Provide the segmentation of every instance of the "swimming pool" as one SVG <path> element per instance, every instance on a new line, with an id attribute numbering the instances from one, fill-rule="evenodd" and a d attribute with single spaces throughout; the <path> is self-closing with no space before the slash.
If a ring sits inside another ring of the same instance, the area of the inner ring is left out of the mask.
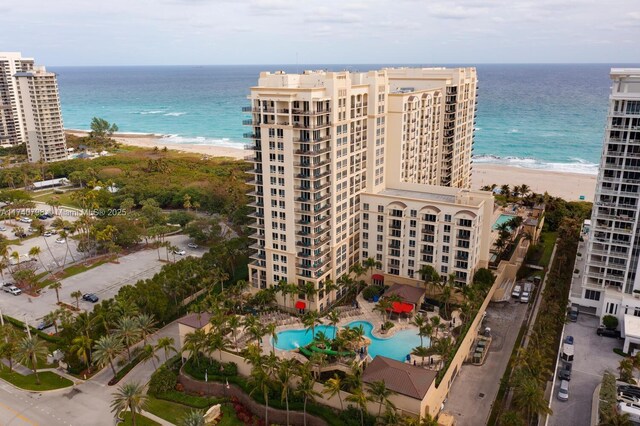
<path id="1" fill-rule="evenodd" d="M 402 330 L 395 333 L 389 338 L 379 338 L 372 335 L 373 325 L 367 321 L 353 321 L 346 326 L 353 328 L 363 326 L 365 336 L 371 340 L 371 344 L 368 349 L 369 353 L 372 358 L 379 355 L 401 361 L 405 359 L 406 355 L 411 353 L 412 349 L 420 345 L 420 338 L 417 333 L 417 329 L 412 329 Z M 275 347 L 282 350 L 293 350 L 309 344 L 312 339 L 312 334 L 310 330 L 304 329 L 295 329 L 283 331 L 278 333 L 278 340 Z M 336 327 L 325 325 L 320 325 L 315 328 L 316 335 L 320 332 L 325 333 L 328 337 L 333 338 Z M 424 337 L 424 345 L 428 346 L 429 339 Z"/>
<path id="2" fill-rule="evenodd" d="M 516 216 L 513 215 L 501 214 L 497 219 L 492 228 L 493 230 L 497 230 L 499 225 L 500 225 L 507 222 Z"/>

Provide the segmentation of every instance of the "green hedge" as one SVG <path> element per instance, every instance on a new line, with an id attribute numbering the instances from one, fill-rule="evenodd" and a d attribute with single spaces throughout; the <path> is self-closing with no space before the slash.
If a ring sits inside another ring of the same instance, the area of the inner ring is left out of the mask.
<path id="1" fill-rule="evenodd" d="M 36 335 L 46 341 L 57 345 L 61 342 L 60 338 L 55 336 L 51 336 L 29 325 L 32 335 Z M 26 331 L 25 323 L 7 315 L 3 315 L 4 320 L 7 322 L 24 331 Z"/>
<path id="2" fill-rule="evenodd" d="M 118 371 L 114 377 L 107 383 L 111 386 L 116 384 L 138 364 L 141 362 L 145 352 L 141 352 L 133 358 L 127 365 Z"/>
<path id="3" fill-rule="evenodd" d="M 179 392 L 175 390 L 170 391 L 154 395 L 152 395 L 158 399 L 164 400 L 181 404 L 198 409 L 207 409 L 213 405 L 225 402 L 226 398 L 204 397 L 188 394 L 183 392 Z"/>

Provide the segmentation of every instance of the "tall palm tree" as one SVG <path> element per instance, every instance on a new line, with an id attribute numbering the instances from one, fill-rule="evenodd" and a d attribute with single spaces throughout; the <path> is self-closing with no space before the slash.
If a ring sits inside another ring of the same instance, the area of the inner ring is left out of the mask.
<path id="1" fill-rule="evenodd" d="M 308 311 L 303 317 L 303 324 L 306 328 L 312 332 L 312 340 L 315 336 L 315 332 L 316 326 L 322 323 L 320 315 L 317 311 Z"/>
<path id="2" fill-rule="evenodd" d="M 306 409 L 308 401 L 314 402 L 316 397 L 320 397 L 322 395 L 317 391 L 315 389 L 316 382 L 310 371 L 310 365 L 308 362 L 304 364 L 301 364 L 298 369 L 298 374 L 300 379 L 294 393 L 303 398 L 303 426 L 306 426 L 307 422 Z"/>
<path id="3" fill-rule="evenodd" d="M 237 329 L 240 327 L 241 323 L 240 316 L 236 315 L 230 315 L 227 320 L 227 324 L 231 331 L 234 343 L 234 346 L 236 351 L 238 350 L 237 339 Z"/>
<path id="4" fill-rule="evenodd" d="M 43 322 L 47 324 L 51 324 L 54 326 L 55 334 L 58 334 L 58 326 L 57 322 L 60 316 L 60 310 L 54 310 L 49 313 L 43 317 Z"/>
<path id="5" fill-rule="evenodd" d="M 425 287 L 425 296 L 427 293 L 427 291 L 430 285 L 434 283 L 440 282 L 440 276 L 432 265 L 422 265 L 418 272 L 418 274 L 423 281 L 424 289 Z"/>
<path id="6" fill-rule="evenodd" d="M 328 300 L 328 304 L 332 303 L 331 297 L 331 293 L 336 290 L 340 288 L 332 279 L 328 278 L 324 280 L 324 288 L 327 295 L 329 296 Z"/>
<path id="7" fill-rule="evenodd" d="M 527 424 L 530 424 L 535 415 L 546 414 L 552 414 L 544 394 L 544 390 L 540 385 L 536 378 L 526 375 L 519 375 L 521 379 L 514 388 L 513 400 L 512 401 L 515 407 L 524 412 Z"/>
<path id="8" fill-rule="evenodd" d="M 157 331 L 156 322 L 153 315 L 142 313 L 135 317 L 140 335 L 142 338 L 145 346 L 147 343 L 147 337 L 153 334 Z"/>
<path id="9" fill-rule="evenodd" d="M 369 272 L 369 281 L 370 283 L 372 279 L 373 271 L 376 269 L 380 269 L 382 268 L 382 264 L 378 261 L 373 258 L 367 258 L 363 263 L 363 268 L 364 266 L 365 270 Z"/>
<path id="10" fill-rule="evenodd" d="M 369 399 L 361 387 L 357 387 L 351 394 L 345 398 L 347 401 L 352 402 L 359 408 L 361 421 L 361 426 L 364 426 L 364 410 L 366 410 L 367 403 Z"/>
<path id="11" fill-rule="evenodd" d="M 382 410 L 383 404 L 391 409 L 395 409 L 395 406 L 390 399 L 391 395 L 392 397 L 396 393 L 387 388 L 385 383 L 382 379 L 368 384 L 368 392 L 372 401 L 379 403 L 379 409 L 377 417 L 380 417 Z"/>
<path id="12" fill-rule="evenodd" d="M 277 344 L 278 340 L 278 335 L 276 331 L 276 324 L 274 323 L 269 323 L 262 329 L 264 330 L 264 334 L 270 335 L 271 337 L 272 348 L 271 352 L 275 354 L 275 344 Z"/>
<path id="13" fill-rule="evenodd" d="M 157 368 L 156 362 L 159 361 L 159 358 L 155 352 L 155 350 L 154 346 L 150 344 L 147 344 L 142 347 L 141 355 L 140 359 L 142 363 L 145 363 L 151 359 L 154 370 Z"/>
<path id="14" fill-rule="evenodd" d="M 174 345 L 175 341 L 173 337 L 164 336 L 166 337 L 160 337 L 157 341 L 155 347 L 155 351 L 163 350 L 165 357 L 165 361 L 169 360 L 169 355 L 171 352 L 178 353 Z"/>
<path id="15" fill-rule="evenodd" d="M 422 314 L 416 314 L 411 322 L 411 324 L 417 327 L 418 329 L 418 334 L 420 338 L 420 347 L 424 346 L 423 343 L 423 339 L 424 335 L 423 330 L 427 320 Z"/>
<path id="16" fill-rule="evenodd" d="M 75 337 L 72 341 L 71 351 L 76 353 L 79 359 L 83 362 L 90 372 L 91 368 L 91 350 L 92 340 L 83 334 L 79 336 Z"/>
<path id="17" fill-rule="evenodd" d="M 79 309 L 79 300 L 82 296 L 82 292 L 80 290 L 76 290 L 70 294 L 71 297 L 76 299 L 76 309 L 80 310 Z"/>
<path id="18" fill-rule="evenodd" d="M 423 346 L 418 346 L 413 349 L 411 353 L 413 355 L 422 359 L 422 364 L 424 367 L 424 361 L 425 357 L 430 356 L 433 351 L 431 348 L 427 348 Z"/>
<path id="19" fill-rule="evenodd" d="M 38 246 L 34 246 L 29 250 L 28 254 L 30 258 L 37 258 L 45 272 L 49 273 L 50 272 L 45 265 L 42 260 L 41 255 L 41 248 Z"/>
<path id="20" fill-rule="evenodd" d="M 116 325 L 115 332 L 116 336 L 120 338 L 125 346 L 127 352 L 128 360 L 131 361 L 131 356 L 130 347 L 141 337 L 141 333 L 139 327 L 138 322 L 134 317 L 130 317 L 126 316 L 119 319 Z"/>
<path id="21" fill-rule="evenodd" d="M 326 315 L 328 321 L 333 327 L 333 338 L 334 340 L 337 334 L 338 328 L 337 324 L 340 322 L 340 315 L 337 311 L 333 310 Z"/>
<path id="22" fill-rule="evenodd" d="M 60 304 L 59 291 L 61 289 L 62 285 L 63 284 L 59 281 L 55 281 L 49 285 L 49 288 L 53 289 L 55 291 L 56 295 L 57 303 Z"/>
<path id="23" fill-rule="evenodd" d="M 207 335 L 204 329 L 197 329 L 192 332 L 185 335 L 184 345 L 182 348 L 182 352 L 189 352 L 189 360 L 195 356 L 196 364 L 199 365 L 200 354 L 206 346 L 207 340 Z"/>
<path id="24" fill-rule="evenodd" d="M 217 332 L 212 332 L 208 334 L 207 344 L 208 348 L 208 353 L 210 354 L 217 351 L 218 352 L 220 361 L 222 362 L 222 350 L 226 347 L 228 343 L 228 339 L 222 331 L 215 331 Z"/>
<path id="25" fill-rule="evenodd" d="M 269 392 L 273 385 L 273 380 L 271 375 L 267 369 L 259 362 L 252 367 L 249 379 L 249 383 L 252 388 L 249 395 L 251 395 L 256 391 L 261 391 L 265 402 L 265 424 L 269 424 L 268 418 L 269 398 Z"/>
<path id="26" fill-rule="evenodd" d="M 37 365 L 39 360 L 43 360 L 49 354 L 48 348 L 43 340 L 41 340 L 36 336 L 29 337 L 25 337 L 20 340 L 18 344 L 17 350 L 19 362 L 26 365 L 30 364 L 35 376 L 36 385 L 40 385 L 40 380 L 37 371 Z"/>
<path id="27" fill-rule="evenodd" d="M 135 382 L 131 383 L 127 383 L 119 387 L 115 393 L 112 393 L 113 398 L 111 404 L 112 411 L 118 416 L 123 412 L 127 410 L 131 411 L 132 425 L 136 426 L 136 415 L 143 410 L 147 402 L 147 398 L 144 391 L 144 385 Z"/>
<path id="28" fill-rule="evenodd" d="M 296 371 L 295 365 L 293 360 L 285 359 L 280 362 L 279 367 L 276 374 L 277 379 L 281 387 L 281 402 L 284 401 L 286 409 L 286 422 L 288 426 L 290 424 L 289 415 L 289 394 L 291 387 L 291 380 L 294 375 Z"/>
<path id="29" fill-rule="evenodd" d="M 6 324 L 4 326 L 0 326 L 0 357 L 7 359 L 9 366 L 9 373 L 13 372 L 13 364 L 14 360 L 19 353 L 19 349 L 18 344 L 19 343 L 18 336 L 15 329 L 12 325 Z"/>
<path id="30" fill-rule="evenodd" d="M 331 398 L 337 395 L 339 399 L 341 410 L 344 410 L 341 392 L 344 385 L 342 379 L 336 373 L 332 378 L 327 380 L 323 385 L 323 389 L 322 393 L 329 396 Z"/>
<path id="31" fill-rule="evenodd" d="M 108 334 L 101 337 L 95 342 L 94 346 L 93 361 L 101 368 L 108 364 L 109 364 L 115 377 L 117 373 L 114 366 L 113 362 L 118 355 L 124 350 L 124 346 L 121 340 L 116 336 L 112 334 Z"/>

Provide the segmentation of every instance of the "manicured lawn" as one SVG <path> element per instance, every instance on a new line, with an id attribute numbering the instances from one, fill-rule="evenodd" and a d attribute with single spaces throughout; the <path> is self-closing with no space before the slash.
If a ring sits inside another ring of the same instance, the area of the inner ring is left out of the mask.
<path id="1" fill-rule="evenodd" d="M 65 269 L 62 274 L 57 274 L 58 280 L 61 280 L 85 272 L 108 262 L 108 259 L 103 259 L 94 263 L 89 266 L 85 266 L 84 264 L 79 264 L 71 266 Z M 54 282 L 49 278 L 39 283 L 40 288 L 44 288 Z"/>
<path id="2" fill-rule="evenodd" d="M 41 372 L 38 374 L 40 379 L 41 384 L 37 385 L 33 374 L 27 376 L 23 376 L 15 372 L 9 373 L 8 368 L 4 367 L 0 370 L 0 378 L 9 382 L 17 387 L 28 390 L 40 391 L 58 389 L 68 387 L 74 385 L 71 381 L 52 372 Z"/>
<path id="3" fill-rule="evenodd" d="M 539 262 L 540 266 L 548 266 L 555 243 L 557 236 L 557 232 L 547 232 L 543 233 L 544 243 L 543 241 L 544 250 L 541 258 Z"/>
<path id="4" fill-rule="evenodd" d="M 181 422 L 189 412 L 197 409 L 181 404 L 163 400 L 150 396 L 149 397 L 145 410 L 165 420 L 174 424 L 181 424 Z M 229 404 L 223 404 L 222 409 L 223 415 L 222 419 L 218 424 L 218 426 L 241 426 L 244 424 L 238 420 L 236 416 L 235 411 Z M 202 412 L 207 412 L 203 408 Z"/>
<path id="5" fill-rule="evenodd" d="M 136 426 L 159 426 L 160 424 L 140 414 L 136 414 Z M 132 425 L 131 416 L 131 412 L 127 412 L 123 414 L 124 421 L 119 425 Z"/>
<path id="6" fill-rule="evenodd" d="M 67 192 L 61 194 L 57 194 L 52 192 L 45 194 L 38 194 L 33 196 L 33 200 L 45 203 L 54 197 L 59 199 L 61 206 L 67 206 L 80 208 L 78 204 L 72 197 L 73 192 L 77 191 L 77 189 L 66 189 Z"/>

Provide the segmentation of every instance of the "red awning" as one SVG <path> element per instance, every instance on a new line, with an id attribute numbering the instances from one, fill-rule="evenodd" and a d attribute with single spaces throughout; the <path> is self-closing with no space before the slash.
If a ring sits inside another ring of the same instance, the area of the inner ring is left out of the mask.
<path id="1" fill-rule="evenodd" d="M 384 281 L 384 276 L 380 274 L 373 274 L 372 276 L 372 280 L 380 281 Z"/>
<path id="2" fill-rule="evenodd" d="M 408 303 L 400 302 L 393 302 L 392 305 L 392 309 L 391 309 L 393 312 L 398 314 L 403 313 L 408 313 L 412 311 L 413 309 L 413 305 Z"/>
<path id="3" fill-rule="evenodd" d="M 295 308 L 298 309 L 305 309 L 306 307 L 306 303 L 303 301 L 297 301 L 295 304 Z"/>

